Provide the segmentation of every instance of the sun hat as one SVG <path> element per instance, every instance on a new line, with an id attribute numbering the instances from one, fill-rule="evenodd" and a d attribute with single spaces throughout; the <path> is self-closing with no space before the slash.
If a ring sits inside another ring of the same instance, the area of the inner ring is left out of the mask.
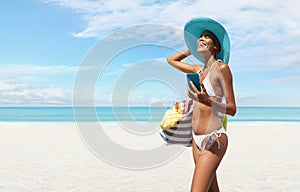
<path id="1" fill-rule="evenodd" d="M 184 36 L 186 44 L 191 54 L 203 63 L 204 61 L 202 55 L 197 52 L 197 41 L 200 37 L 203 31 L 207 30 L 212 32 L 217 38 L 219 40 L 221 49 L 219 53 L 216 55 L 216 59 L 220 59 L 224 63 L 228 64 L 230 55 L 230 40 L 228 34 L 222 25 L 214 20 L 206 17 L 195 17 L 190 20 L 185 24 L 184 29 Z"/>

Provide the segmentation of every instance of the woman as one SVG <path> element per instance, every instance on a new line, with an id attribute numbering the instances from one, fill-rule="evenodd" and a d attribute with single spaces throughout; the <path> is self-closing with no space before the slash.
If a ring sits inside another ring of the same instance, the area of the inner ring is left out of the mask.
<path id="1" fill-rule="evenodd" d="M 168 63 L 179 70 L 186 73 L 198 73 L 199 75 L 201 90 L 199 90 L 190 82 L 192 89 L 187 86 L 188 92 L 188 96 L 194 100 L 194 107 L 192 119 L 193 136 L 192 143 L 193 156 L 195 165 L 191 189 L 192 192 L 212 191 L 219 191 L 217 180 L 216 171 L 226 151 L 228 143 L 228 139 L 225 131 L 222 125 L 222 119 L 224 114 L 228 114 L 234 116 L 236 112 L 236 107 L 232 79 L 232 75 L 228 64 L 230 52 L 230 46 L 228 34 L 220 24 L 211 19 L 202 17 L 190 20 L 185 26 L 185 40 L 189 49 L 177 53 L 166 58 Z M 202 65 L 193 65 L 182 62 L 181 60 L 192 54 L 204 64 Z"/>

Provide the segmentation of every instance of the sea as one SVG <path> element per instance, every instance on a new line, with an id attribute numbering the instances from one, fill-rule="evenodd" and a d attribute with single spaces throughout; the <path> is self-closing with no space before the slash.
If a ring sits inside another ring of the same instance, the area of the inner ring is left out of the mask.
<path id="1" fill-rule="evenodd" d="M 79 108 L 67 107 L 0 107 L 0 122 L 64 122 L 87 121 L 101 121 L 105 122 L 128 121 L 155 122 L 160 122 L 167 108 L 161 107 L 83 107 Z M 300 122 L 300 107 L 238 107 L 236 115 L 233 117 L 229 116 L 229 122 L 244 122 L 263 121 L 286 122 Z"/>

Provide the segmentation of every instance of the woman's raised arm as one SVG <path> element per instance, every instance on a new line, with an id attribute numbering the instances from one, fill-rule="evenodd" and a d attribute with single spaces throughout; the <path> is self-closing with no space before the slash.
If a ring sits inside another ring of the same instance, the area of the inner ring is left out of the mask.
<path id="1" fill-rule="evenodd" d="M 182 59 L 186 58 L 186 57 L 191 55 L 190 51 L 188 50 L 183 50 L 183 51 L 175 53 L 176 54 L 167 57 L 167 62 L 174 67 L 179 70 L 186 73 L 193 73 L 197 72 L 200 68 L 200 66 L 199 65 L 189 64 L 186 63 L 181 61 Z"/>

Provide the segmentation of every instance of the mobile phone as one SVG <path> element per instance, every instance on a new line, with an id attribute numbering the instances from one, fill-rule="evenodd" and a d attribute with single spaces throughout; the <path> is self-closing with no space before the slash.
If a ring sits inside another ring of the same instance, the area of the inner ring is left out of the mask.
<path id="1" fill-rule="evenodd" d="M 188 73 L 187 75 L 186 73 L 188 85 L 191 90 L 194 91 L 191 85 L 190 86 L 190 81 L 194 82 L 193 83 L 200 92 L 201 90 L 199 75 L 198 73 Z"/>

